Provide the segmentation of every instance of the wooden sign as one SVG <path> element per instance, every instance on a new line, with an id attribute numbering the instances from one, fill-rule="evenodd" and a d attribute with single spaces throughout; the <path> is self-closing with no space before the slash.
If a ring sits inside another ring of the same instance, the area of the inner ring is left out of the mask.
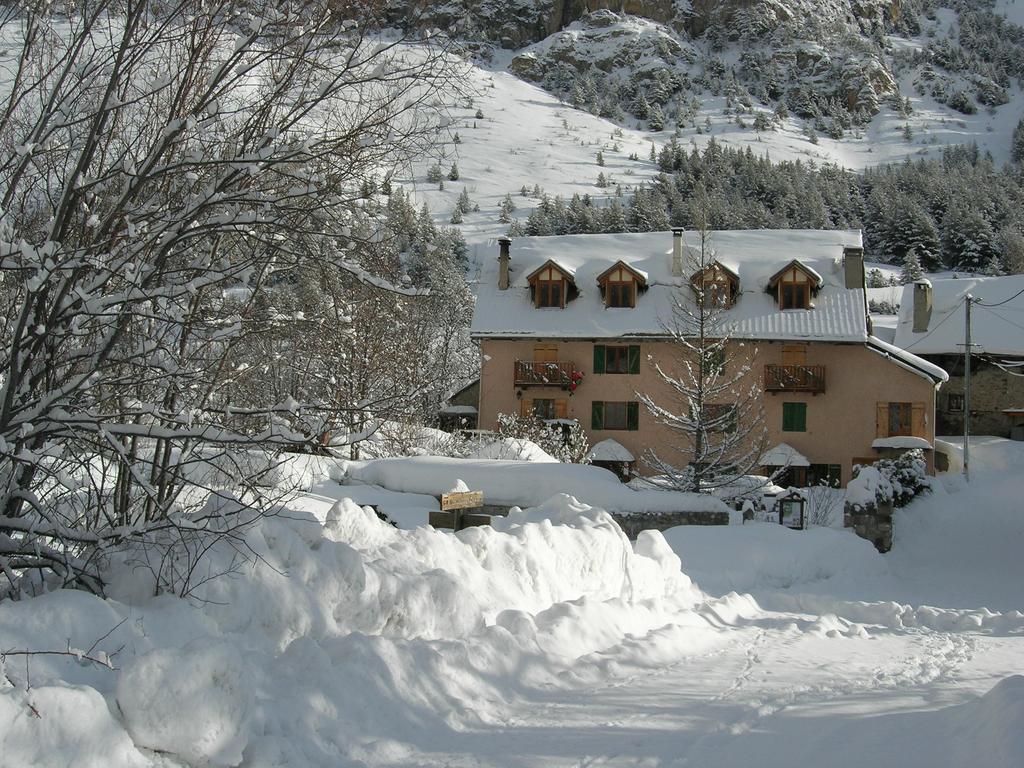
<path id="1" fill-rule="evenodd" d="M 444 494 L 440 495 L 440 505 L 442 511 L 462 509 L 478 508 L 483 506 L 484 499 L 484 495 L 482 491 L 474 492 L 459 492 Z"/>

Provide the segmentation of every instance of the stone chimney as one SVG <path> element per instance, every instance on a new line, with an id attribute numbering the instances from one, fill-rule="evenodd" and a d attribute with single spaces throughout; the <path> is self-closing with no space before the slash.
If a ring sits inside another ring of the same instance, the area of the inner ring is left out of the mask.
<path id="1" fill-rule="evenodd" d="M 498 286 L 499 290 L 508 290 L 510 282 L 509 271 L 511 239 L 504 237 L 498 238 L 499 248 L 499 254 L 498 258 L 499 264 L 499 271 Z"/>
<path id="2" fill-rule="evenodd" d="M 683 253 L 682 236 L 685 229 L 678 227 L 672 229 L 672 235 L 673 241 L 672 252 L 671 271 L 673 276 L 682 276 L 683 272 Z"/>
<path id="3" fill-rule="evenodd" d="M 921 279 L 913 283 L 913 333 L 922 333 L 928 331 L 932 309 L 932 284 L 926 279 Z"/>
<path id="4" fill-rule="evenodd" d="M 846 289 L 866 289 L 866 276 L 864 262 L 864 253 L 862 248 L 858 247 L 845 247 L 843 252 L 844 256 L 844 263 L 845 285 Z"/>

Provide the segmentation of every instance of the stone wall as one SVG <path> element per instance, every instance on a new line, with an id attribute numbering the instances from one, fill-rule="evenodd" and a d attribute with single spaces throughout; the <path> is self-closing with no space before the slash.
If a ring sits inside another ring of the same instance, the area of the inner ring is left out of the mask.
<path id="1" fill-rule="evenodd" d="M 1013 407 L 1024 407 L 1024 378 L 1012 375 L 986 362 L 976 359 L 972 362 L 971 434 L 1009 437 L 1012 423 L 1010 417 L 1002 410 Z M 924 356 L 947 370 L 951 377 L 940 391 L 937 403 L 937 433 L 958 435 L 963 433 L 963 410 L 953 410 L 950 406 L 951 395 L 963 396 L 964 391 L 963 356 Z M 1006 356 L 1015 363 L 1024 361 Z"/>
<path id="2" fill-rule="evenodd" d="M 728 512 L 668 512 L 664 513 L 646 513 L 632 514 L 610 513 L 630 539 L 635 539 L 640 531 L 651 529 L 661 531 L 674 527 L 684 525 L 728 525 L 730 516 Z"/>
<path id="3" fill-rule="evenodd" d="M 893 538 L 893 509 L 891 505 L 875 505 L 863 506 L 846 503 L 844 510 L 844 526 L 852 529 L 860 537 L 872 542 L 878 551 L 882 553 L 888 552 L 892 548 Z"/>

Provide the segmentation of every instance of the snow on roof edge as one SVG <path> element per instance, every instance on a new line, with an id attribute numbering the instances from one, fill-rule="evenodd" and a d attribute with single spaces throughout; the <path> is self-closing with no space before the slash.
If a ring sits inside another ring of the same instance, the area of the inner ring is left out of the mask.
<path id="1" fill-rule="evenodd" d="M 896 364 L 912 372 L 932 380 L 937 384 L 946 382 L 950 379 L 948 373 L 940 367 L 929 362 L 918 356 L 892 344 L 886 342 L 874 336 L 868 336 L 866 343 L 867 347 L 878 354 L 890 359 Z"/>

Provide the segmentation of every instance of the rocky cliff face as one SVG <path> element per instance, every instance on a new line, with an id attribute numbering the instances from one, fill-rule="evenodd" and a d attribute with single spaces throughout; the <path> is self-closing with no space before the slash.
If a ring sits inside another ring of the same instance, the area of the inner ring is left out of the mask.
<path id="1" fill-rule="evenodd" d="M 573 105 L 619 120 L 631 114 L 655 130 L 692 123 L 695 101 L 708 95 L 726 97 L 737 122 L 758 119 L 766 129 L 764 110 L 780 121 L 787 113 L 808 119 L 815 130 L 839 139 L 847 129 L 868 122 L 886 100 L 903 113 L 905 108 L 896 73 L 910 72 L 915 91 L 967 114 L 1007 102 L 1012 76 L 1024 81 L 1024 29 L 1006 26 L 989 11 L 975 9 L 972 0 L 948 0 L 955 11 L 921 11 L 921 0 L 446 0 L 389 0 L 393 22 L 447 29 L 484 57 L 498 47 L 517 51 L 510 70 L 570 100 Z M 913 44 L 892 46 L 893 35 L 918 36 Z M 948 20 L 965 17 L 964 36 Z M 920 36 L 923 22 L 929 34 Z"/>
<path id="2" fill-rule="evenodd" d="M 696 39 L 709 31 L 732 40 L 751 34 L 767 35 L 783 26 L 809 19 L 852 26 L 864 33 L 895 23 L 900 17 L 900 0 L 451 0 L 439 3 L 428 0 L 392 0 L 389 13 L 394 21 L 434 26 L 489 41 L 513 50 L 540 41 L 597 11 L 606 11 L 646 19 L 669 26 L 674 32 Z"/>

